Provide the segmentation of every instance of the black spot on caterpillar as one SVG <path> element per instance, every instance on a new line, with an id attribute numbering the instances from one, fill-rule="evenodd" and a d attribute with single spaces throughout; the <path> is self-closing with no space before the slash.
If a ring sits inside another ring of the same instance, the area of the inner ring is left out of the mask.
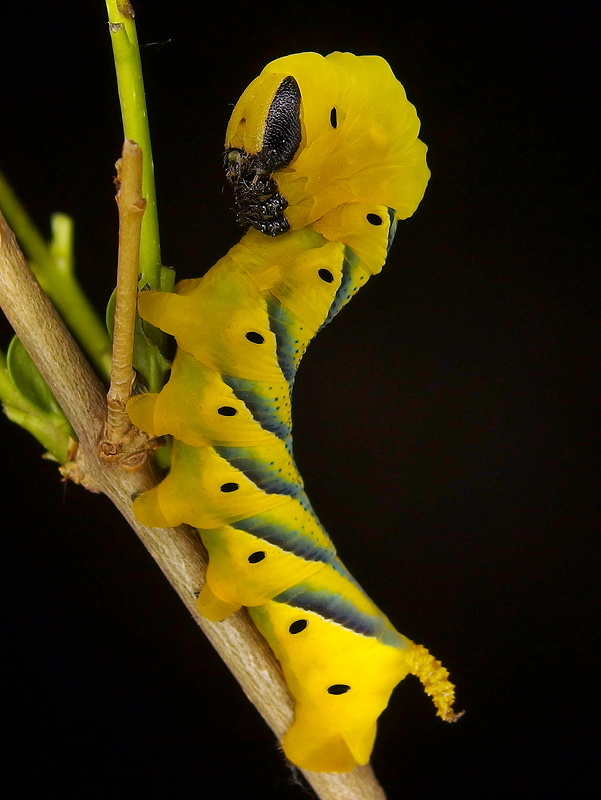
<path id="1" fill-rule="evenodd" d="M 301 632 L 306 629 L 308 624 L 306 620 L 302 619 L 301 620 L 297 620 L 292 623 L 289 627 L 289 633 L 296 634 Z"/>
<path id="2" fill-rule="evenodd" d="M 344 694 L 349 691 L 351 687 L 345 684 L 336 684 L 329 686 L 327 690 L 329 694 L 335 695 L 339 695 Z"/>

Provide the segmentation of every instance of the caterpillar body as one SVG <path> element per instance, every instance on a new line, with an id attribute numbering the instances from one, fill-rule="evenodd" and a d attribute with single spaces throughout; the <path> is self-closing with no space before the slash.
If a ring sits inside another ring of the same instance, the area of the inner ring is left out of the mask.
<path id="1" fill-rule="evenodd" d="M 248 87 L 235 107 L 226 133 L 226 172 L 233 189 L 239 221 L 250 230 L 203 278 L 180 281 L 174 293 L 142 292 L 138 298 L 141 317 L 176 338 L 178 347 L 169 381 L 160 393 L 132 397 L 127 408 L 134 425 L 156 436 L 173 435 L 170 472 L 159 485 L 134 500 L 134 512 L 144 524 L 170 527 L 184 522 L 197 527 L 210 556 L 207 577 L 198 600 L 199 610 L 210 619 L 221 620 L 244 605 L 277 656 L 296 704 L 294 722 L 282 740 L 285 753 L 294 764 L 313 771 L 344 772 L 369 761 L 378 719 L 395 685 L 408 673 L 419 676 L 442 718 L 451 721 L 454 692 L 446 670 L 421 646 L 400 635 L 343 566 L 308 500 L 292 453 L 290 397 L 297 367 L 311 339 L 383 265 L 399 219 L 410 216 L 422 198 L 429 175 L 416 112 L 386 62 L 379 57 L 304 53 L 272 61 Z"/>

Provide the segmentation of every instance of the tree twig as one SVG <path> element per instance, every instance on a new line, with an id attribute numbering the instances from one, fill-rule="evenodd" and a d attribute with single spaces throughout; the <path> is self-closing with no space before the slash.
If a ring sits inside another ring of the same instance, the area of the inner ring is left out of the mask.
<path id="1" fill-rule="evenodd" d="M 135 142 L 125 140 L 122 151 L 122 158 L 116 163 L 118 187 L 116 198 L 119 210 L 119 234 L 118 265 L 113 334 L 113 351 L 110 386 L 107 398 L 108 413 L 102 452 L 116 451 L 132 426 L 125 409 L 135 375 L 132 365 L 136 308 L 141 226 L 146 203 L 142 196 L 142 176 L 143 152 Z"/>
<path id="2" fill-rule="evenodd" d="M 293 718 L 292 700 L 283 681 L 279 667 L 265 642 L 261 639 L 243 611 L 219 623 L 212 623 L 199 616 L 195 608 L 196 594 L 204 580 L 206 561 L 202 547 L 195 532 L 185 526 L 170 530 L 143 527 L 134 519 L 131 509 L 131 496 L 156 483 L 149 464 L 136 472 L 124 471 L 101 460 L 97 447 L 103 430 L 106 406 L 101 385 L 80 352 L 67 330 L 40 288 L 3 217 L 0 214 L 0 301 L 8 318 L 69 419 L 79 439 L 76 474 L 81 483 L 96 491 L 104 492 L 119 509 L 140 538 L 248 696 L 280 740 Z M 305 776 L 321 800 L 384 800 L 385 796 L 368 765 L 340 775 L 305 772 Z"/>

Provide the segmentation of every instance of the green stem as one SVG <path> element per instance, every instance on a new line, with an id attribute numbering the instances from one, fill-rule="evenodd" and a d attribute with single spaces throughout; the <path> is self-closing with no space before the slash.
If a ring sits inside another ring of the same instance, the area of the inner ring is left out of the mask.
<path id="1" fill-rule="evenodd" d="M 124 132 L 124 138 L 136 142 L 143 151 L 143 165 L 142 194 L 146 201 L 146 209 L 142 224 L 140 252 L 140 270 L 143 282 L 155 289 L 169 290 L 173 287 L 164 285 L 164 279 L 171 277 L 171 271 L 167 272 L 161 268 L 161 260 L 157 206 L 152 153 L 139 49 L 133 11 L 129 3 L 115 0 L 106 0 L 111 38 L 114 56 Z"/>
<path id="2" fill-rule="evenodd" d="M 73 220 L 66 215 L 57 213 L 51 216 L 52 239 L 50 250 L 55 267 L 55 277 L 52 290 L 48 294 L 60 313 L 67 326 L 80 342 L 103 378 L 109 380 L 111 364 L 111 343 L 105 326 L 99 319 L 75 277 L 73 269 Z"/>
<path id="3" fill-rule="evenodd" d="M 73 253 L 73 224 L 71 219 L 63 214 L 54 214 L 51 219 L 53 239 L 48 245 L 4 177 L 0 174 L 0 207 L 21 245 L 40 284 L 103 378 L 107 381 L 110 373 L 111 351 L 110 341 L 104 324 L 100 320 L 78 283 L 74 274 Z"/>
<path id="4" fill-rule="evenodd" d="M 70 438 L 73 430 L 66 418 L 57 418 L 55 423 L 37 413 L 32 413 L 5 404 L 4 411 L 10 421 L 20 426 L 40 442 L 46 452 L 45 457 L 50 457 L 62 466 L 69 460 Z"/>
<path id="5" fill-rule="evenodd" d="M 52 266 L 50 262 L 50 256 L 46 242 L 40 233 L 3 174 L 0 171 L 0 207 L 5 217 L 20 243 L 30 263 L 35 274 L 43 289 L 47 291 L 45 283 L 45 274 L 52 271 Z"/>

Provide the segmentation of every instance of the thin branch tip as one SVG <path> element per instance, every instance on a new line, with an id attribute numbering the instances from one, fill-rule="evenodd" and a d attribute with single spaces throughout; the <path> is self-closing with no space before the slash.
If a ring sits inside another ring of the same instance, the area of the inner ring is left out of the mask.
<path id="1" fill-rule="evenodd" d="M 125 447 L 124 464 L 141 464 L 137 459 L 141 442 L 134 434 L 125 408 L 135 381 L 133 357 L 140 251 L 141 225 L 146 202 L 142 195 L 143 153 L 137 144 L 126 139 L 123 144 L 122 155 L 116 165 L 118 186 L 116 198 L 119 211 L 119 242 L 117 280 L 113 334 L 113 354 L 110 385 L 107 405 L 108 409 L 105 433 L 100 452 L 107 458 L 123 457 L 121 451 Z M 135 452 L 131 453 L 130 449 L 132 434 L 135 441 Z"/>

